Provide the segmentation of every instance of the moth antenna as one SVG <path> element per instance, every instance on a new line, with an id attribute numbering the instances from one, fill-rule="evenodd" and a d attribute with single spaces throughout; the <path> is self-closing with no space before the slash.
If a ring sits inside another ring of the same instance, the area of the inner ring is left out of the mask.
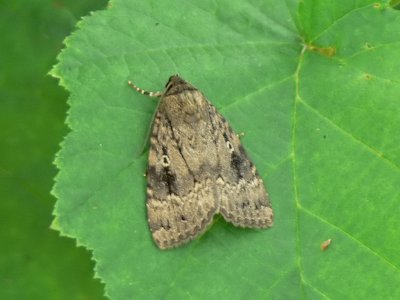
<path id="1" fill-rule="evenodd" d="M 134 89 L 138 92 L 144 95 L 151 97 L 160 97 L 162 96 L 162 92 L 156 91 L 158 92 L 150 92 L 140 88 L 130 81 L 128 81 L 128 85 Z"/>

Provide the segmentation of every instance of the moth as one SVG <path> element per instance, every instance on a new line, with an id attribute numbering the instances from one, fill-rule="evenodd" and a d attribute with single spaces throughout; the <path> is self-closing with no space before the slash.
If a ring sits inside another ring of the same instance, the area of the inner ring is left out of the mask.
<path id="1" fill-rule="evenodd" d="M 273 225 L 273 210 L 262 180 L 245 151 L 238 137 L 224 118 L 199 90 L 177 75 L 171 75 L 163 92 L 148 92 L 129 82 L 130 86 L 143 95 L 160 98 L 158 109 L 154 118 L 150 139 L 147 178 L 147 203 L 148 221 L 154 242 L 161 250 L 179 246 L 201 235 L 212 222 L 214 215 L 221 214 L 225 220 L 236 226 L 254 228 L 267 228 Z"/>

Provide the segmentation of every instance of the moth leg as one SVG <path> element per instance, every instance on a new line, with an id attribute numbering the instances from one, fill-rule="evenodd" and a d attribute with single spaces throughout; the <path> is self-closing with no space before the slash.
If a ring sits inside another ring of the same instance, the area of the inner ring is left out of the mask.
<path id="1" fill-rule="evenodd" d="M 236 134 L 239 139 L 245 136 L 245 133 L 243 132 L 238 133 L 240 134 Z"/>

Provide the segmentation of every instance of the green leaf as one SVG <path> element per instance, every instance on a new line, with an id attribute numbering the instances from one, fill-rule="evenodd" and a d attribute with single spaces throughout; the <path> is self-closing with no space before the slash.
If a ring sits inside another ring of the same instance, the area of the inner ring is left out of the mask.
<path id="1" fill-rule="evenodd" d="M 67 131 L 67 127 L 63 124 L 65 115 L 67 93 L 57 85 L 57 81 L 47 75 L 61 47 L 63 38 L 72 31 L 77 17 L 101 6 L 101 1 L 86 1 L 85 5 L 77 5 L 74 11 L 68 1 L 37 0 L 33 1 L 17 0 L 0 2 L 0 151 L 0 299 L 80 300 L 87 299 L 102 299 L 103 287 L 99 280 L 93 280 L 93 262 L 87 249 L 77 248 L 74 240 L 60 237 L 58 233 L 49 228 L 52 218 L 51 213 L 55 200 L 49 193 L 57 170 L 52 162 L 60 141 Z"/>
<path id="2" fill-rule="evenodd" d="M 106 294 L 114 299 L 143 298 L 195 299 L 326 298 L 400 298 L 400 233 L 399 203 L 400 159 L 397 135 L 400 130 L 399 64 L 400 16 L 384 2 L 362 1 L 200 1 L 121 1 L 114 3 L 108 10 L 84 19 L 79 25 L 80 29 L 65 41 L 67 46 L 53 72 L 70 92 L 70 109 L 67 121 L 71 129 L 56 159 L 59 170 L 53 192 L 58 198 L 53 226 L 93 251 L 97 274 L 106 284 Z M 168 251 L 160 251 L 153 243 L 147 225 L 145 203 L 147 153 L 142 151 L 157 103 L 140 95 L 127 86 L 128 79 L 146 90 L 161 90 L 169 75 L 178 73 L 204 92 L 237 131 L 247 133 L 242 141 L 266 182 L 275 212 L 274 228 L 259 231 L 236 228 L 217 217 L 211 229 L 200 238 L 182 247 Z M 320 244 L 331 237 L 332 243 L 326 251 L 320 251 Z"/>

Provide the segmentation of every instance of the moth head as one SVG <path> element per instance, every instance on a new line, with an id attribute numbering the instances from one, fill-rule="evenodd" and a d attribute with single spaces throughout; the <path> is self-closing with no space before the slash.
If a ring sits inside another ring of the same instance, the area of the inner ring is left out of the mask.
<path id="1" fill-rule="evenodd" d="M 166 88 L 164 93 L 165 95 L 174 94 L 185 91 L 186 90 L 194 90 L 197 88 L 194 88 L 191 84 L 184 80 L 177 74 L 171 76 L 166 84 Z"/>
<path id="2" fill-rule="evenodd" d="M 182 84 L 186 84 L 186 81 L 181 78 L 178 74 L 174 74 L 169 77 L 168 81 L 165 86 L 167 90 L 170 86 Z"/>

